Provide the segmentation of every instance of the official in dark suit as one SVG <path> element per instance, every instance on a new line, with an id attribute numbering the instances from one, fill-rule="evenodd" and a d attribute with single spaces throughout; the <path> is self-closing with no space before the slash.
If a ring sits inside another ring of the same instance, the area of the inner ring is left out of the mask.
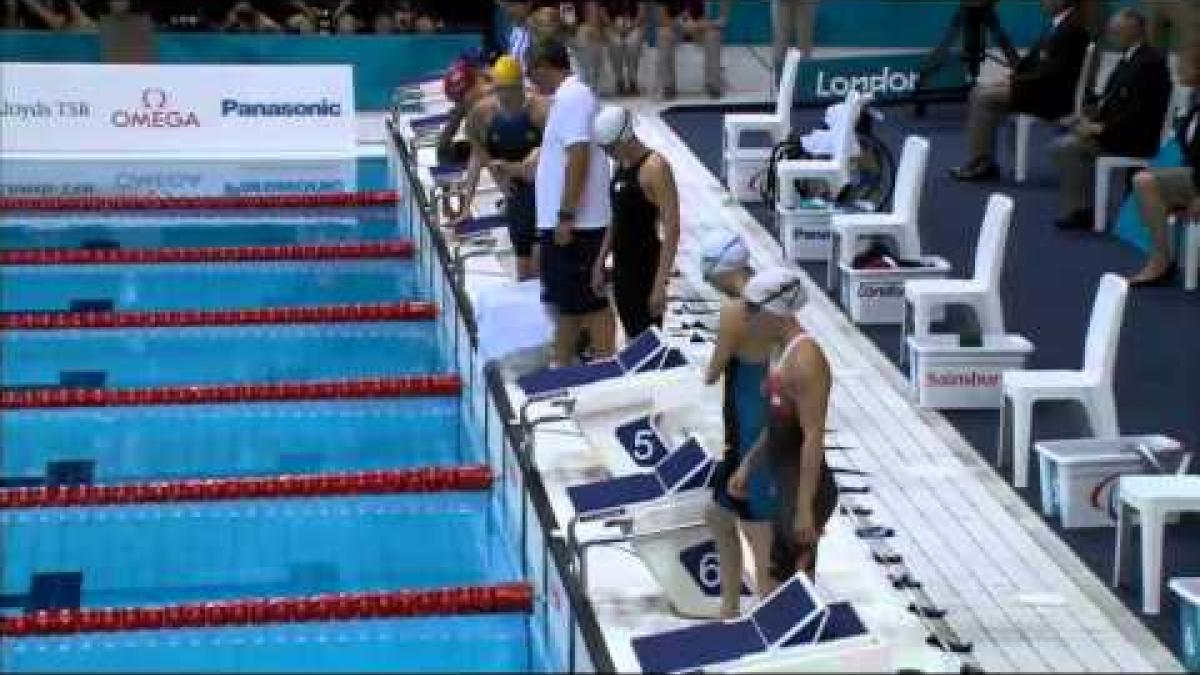
<path id="1" fill-rule="evenodd" d="M 1087 47 L 1091 39 L 1076 9 L 1077 0 L 1040 0 L 1043 9 L 1052 19 L 1039 39 L 1001 82 L 975 86 L 970 96 L 967 129 L 969 159 L 963 166 L 950 170 L 954 179 L 966 181 L 994 178 L 1000 174 L 994 159 L 996 130 L 1008 115 L 1015 113 L 1031 114 L 1047 120 L 1056 120 L 1073 112 L 1075 89 Z"/>
<path id="2" fill-rule="evenodd" d="M 1162 53 L 1147 43 L 1147 21 L 1144 15 L 1133 9 L 1122 9 L 1111 18 L 1107 31 L 1111 42 L 1120 50 L 1121 59 L 1109 77 L 1099 97 L 1087 104 L 1081 118 L 1074 121 L 1070 131 L 1056 139 L 1050 153 L 1060 173 L 1060 218 L 1055 224 L 1062 229 L 1089 229 L 1093 222 L 1094 167 L 1097 156 L 1110 155 L 1152 158 L 1160 149 L 1163 124 L 1170 100 L 1172 87 L 1168 65 Z"/>
<path id="3" fill-rule="evenodd" d="M 1144 227 L 1150 232 L 1152 247 L 1149 257 L 1144 266 L 1130 281 L 1134 286 L 1152 286 L 1170 283 L 1176 271 L 1171 259 L 1167 223 L 1169 213 L 1186 210 L 1186 217 L 1193 221 L 1200 220 L 1200 90 L 1193 93 L 1188 111 L 1179 121 L 1176 128 L 1176 138 L 1183 156 L 1183 164 L 1179 167 L 1154 168 L 1142 171 L 1135 175 L 1134 184 Z M 1178 74 L 1181 86 L 1195 88 L 1200 87 L 1200 45 L 1193 41 L 1179 59 Z"/>

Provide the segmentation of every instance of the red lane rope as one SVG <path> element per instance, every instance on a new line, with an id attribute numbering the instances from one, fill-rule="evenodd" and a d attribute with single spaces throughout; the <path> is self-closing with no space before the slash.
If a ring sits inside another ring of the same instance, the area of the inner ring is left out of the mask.
<path id="1" fill-rule="evenodd" d="M 384 258 L 410 258 L 415 250 L 413 242 L 406 240 L 309 245 L 246 246 L 135 249 L 36 249 L 0 251 L 0 265 L 136 264 L 203 263 L 326 260 Z"/>
<path id="2" fill-rule="evenodd" d="M 0 210 L 45 211 L 166 210 L 280 208 L 335 207 L 358 207 L 396 204 L 399 200 L 399 193 L 391 190 L 376 191 L 258 195 L 172 197 L 148 195 L 121 195 L 74 197 L 34 198 L 10 197 L 0 198 Z"/>
<path id="3" fill-rule="evenodd" d="M 483 586 L 468 586 L 437 589 L 323 595 L 297 599 L 269 598 L 137 608 L 114 608 L 75 610 L 44 610 L 27 615 L 0 619 L 0 636 L 14 637 L 205 628 L 416 617 L 531 612 L 534 599 L 532 585 L 522 582 Z"/>
<path id="4" fill-rule="evenodd" d="M 493 478 L 492 470 L 484 464 L 463 466 L 311 475 L 287 475 L 271 477 L 204 479 L 111 485 L 81 485 L 0 489 L 0 510 L 111 506 L 138 504 L 167 504 L 187 502 L 212 502 L 257 499 L 280 499 L 294 497 L 325 497 L 388 494 L 480 491 L 490 488 Z"/>
<path id="5" fill-rule="evenodd" d="M 417 321 L 435 319 L 438 314 L 437 305 L 429 302 L 396 303 L 270 308 L 235 310 L 156 311 L 126 312 L 41 312 L 0 314 L 0 330 L 27 330 L 206 327 L 257 325 L 325 324 L 384 321 Z"/>
<path id="6" fill-rule="evenodd" d="M 352 380 L 267 384 L 183 386 L 142 389 L 40 389 L 0 391 L 0 410 L 165 405 L 191 405 L 217 403 L 236 403 L 333 399 L 370 399 L 421 396 L 451 396 L 460 394 L 461 380 L 456 374 Z"/>

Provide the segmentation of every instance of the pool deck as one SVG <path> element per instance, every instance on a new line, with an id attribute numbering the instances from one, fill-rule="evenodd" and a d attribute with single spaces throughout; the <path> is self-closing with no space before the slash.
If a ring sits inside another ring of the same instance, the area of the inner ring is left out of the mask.
<path id="1" fill-rule="evenodd" d="M 916 407 L 904 377 L 810 279 L 810 301 L 800 320 L 828 353 L 835 376 L 830 418 L 831 442 L 849 448 L 829 455 L 837 466 L 867 472 L 871 494 L 854 499 L 873 510 L 875 521 L 898 532 L 891 542 L 935 604 L 949 611 L 946 619 L 960 638 L 975 644 L 967 662 L 926 645 L 927 627 L 907 609 L 911 596 L 894 589 L 847 517 L 836 515 L 823 542 L 817 586 L 828 601 L 851 601 L 874 633 L 892 647 L 894 667 L 949 673 L 969 661 L 988 671 L 1183 672 L 1175 658 L 979 456 L 939 413 Z M 714 227 L 740 232 L 750 247 L 757 267 L 783 263 L 778 244 L 703 166 L 659 116 L 660 104 L 636 101 L 638 134 L 671 161 L 684 202 L 678 295 L 714 297 L 698 276 L 698 242 Z M 671 613 L 659 587 L 638 558 L 625 549 L 607 546 L 591 553 L 588 589 L 614 662 L 620 671 L 640 671 L 630 643 L 632 637 L 692 623 Z M 561 524 L 574 517 L 565 487 L 607 475 L 604 463 L 572 422 L 539 425 L 536 432 L 536 457 Z M 735 91 L 731 99 L 753 100 L 769 77 L 760 47 L 727 49 L 727 78 L 748 91 Z M 510 266 L 506 257 L 482 256 L 467 260 L 467 290 L 474 296 L 506 280 Z M 714 323 L 713 317 L 671 313 L 667 333 L 683 323 Z M 702 418 L 719 425 L 719 399 L 705 397 Z M 681 72 L 696 72 L 688 67 L 691 49 L 680 54 Z M 522 402 L 518 389 L 511 387 L 514 404 Z M 689 90 L 688 78 L 681 78 L 681 91 Z"/>

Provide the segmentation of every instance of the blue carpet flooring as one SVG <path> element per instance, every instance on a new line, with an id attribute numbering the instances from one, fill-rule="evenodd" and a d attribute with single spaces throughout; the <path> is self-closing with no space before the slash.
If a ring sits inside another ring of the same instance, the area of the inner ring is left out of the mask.
<path id="1" fill-rule="evenodd" d="M 921 214 L 921 235 L 925 252 L 946 257 L 959 275 L 969 275 L 987 196 L 997 190 L 1013 196 L 1017 205 L 1003 285 L 1008 330 L 1028 337 L 1037 347 L 1029 365 L 1032 369 L 1081 367 L 1084 335 L 1094 293 L 1101 275 L 1111 271 L 1130 276 L 1141 267 L 1142 253 L 1112 236 L 1059 231 L 1052 226 L 1057 207 L 1056 172 L 1043 151 L 1054 132 L 1043 124 L 1034 128 L 1029 179 L 1023 186 L 1011 181 L 1012 130 L 1000 132 L 998 161 L 1006 168 L 1006 177 L 990 184 L 962 185 L 948 178 L 947 169 L 962 162 L 964 106 L 956 104 L 932 105 L 923 119 L 914 118 L 911 107 L 894 106 L 884 110 L 888 120 L 877 126 L 877 133 L 898 155 L 904 136 L 915 133 L 931 139 L 932 152 Z M 1188 294 L 1177 288 L 1133 289 L 1126 312 L 1117 377 L 1120 421 L 1123 433 L 1165 433 L 1196 449 L 1200 436 L 1200 294 Z M 714 175 L 721 175 L 722 115 L 726 112 L 763 111 L 767 108 L 710 106 L 671 109 L 663 117 Z M 1185 518 L 1179 525 L 1168 527 L 1164 577 L 1200 575 L 1200 518 Z M 1161 615 L 1148 618 L 1140 612 L 1140 568 L 1116 593 L 1176 655 L 1181 649 L 1176 598 L 1164 588 Z M 1105 584 L 1111 576 L 1114 529 L 1063 531 L 1055 521 L 1047 521 Z M 998 412 L 946 412 L 946 416 L 985 459 L 994 466 Z M 1078 408 L 1051 404 L 1036 408 L 1034 439 L 1077 437 L 1087 427 Z M 900 353 L 900 327 L 862 327 L 863 332 L 895 363 Z M 792 123 L 801 130 L 820 124 L 821 111 L 798 108 Z M 1028 490 L 1017 491 L 1037 510 L 1040 500 L 1035 459 Z M 747 206 L 768 230 L 775 231 L 771 214 L 760 206 Z M 818 283 L 825 282 L 824 264 L 805 266 Z M 1000 473 L 1011 480 L 1008 467 Z"/>

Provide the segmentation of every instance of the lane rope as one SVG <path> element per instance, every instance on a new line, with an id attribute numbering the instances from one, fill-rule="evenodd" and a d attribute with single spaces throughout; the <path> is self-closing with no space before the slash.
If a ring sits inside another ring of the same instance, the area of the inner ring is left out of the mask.
<path id="1" fill-rule="evenodd" d="M 337 207 L 359 207 L 397 204 L 400 200 L 399 192 L 391 190 L 349 192 L 272 194 L 268 195 L 223 195 L 201 196 L 116 195 L 71 197 L 0 197 L 0 211 L 102 211 L 125 210 L 210 210 L 233 209 Z"/>
<path id="2" fill-rule="evenodd" d="M 430 396 L 457 396 L 461 390 L 461 378 L 454 373 L 350 380 L 336 380 L 294 383 L 182 386 L 136 389 L 103 389 L 57 388 L 10 390 L 0 391 L 0 410 L 47 409 L 63 408 L 174 405 L 229 404 L 337 399 L 373 399 Z"/>
<path id="3" fill-rule="evenodd" d="M 333 260 L 388 258 L 411 258 L 415 252 L 414 242 L 407 240 L 391 240 L 387 241 L 307 245 L 191 247 L 180 247 L 143 249 L 28 249 L 0 251 L 0 264 L 5 266 L 94 265 L 255 262 Z"/>
<path id="4" fill-rule="evenodd" d="M 1 489 L 0 494 L 0 510 L 97 507 L 143 504 L 175 504 L 187 502 L 212 502 L 271 499 L 450 492 L 484 491 L 492 487 L 493 475 L 488 465 L 465 465 L 452 467 L 433 467 L 412 469 L 305 475 L 285 475 L 268 477 L 197 479 L 102 485 L 65 485 Z"/>
<path id="5" fill-rule="evenodd" d="M 229 310 L 73 312 L 32 312 L 0 313 L 0 330 L 39 330 L 209 327 L 265 325 L 328 324 L 395 321 L 422 321 L 435 319 L 438 315 L 437 305 L 429 302 L 309 306 Z"/>
<path id="6" fill-rule="evenodd" d="M 137 607 L 70 610 L 46 610 L 0 620 L 0 636 L 15 638 L 41 636 L 225 627 L 419 617 L 509 613 L 530 613 L 533 608 L 534 597 L 532 585 L 522 582 L 502 584 L 399 591 L 330 594 L 301 598 L 261 598 L 218 602 L 179 604 L 155 607 Z"/>

